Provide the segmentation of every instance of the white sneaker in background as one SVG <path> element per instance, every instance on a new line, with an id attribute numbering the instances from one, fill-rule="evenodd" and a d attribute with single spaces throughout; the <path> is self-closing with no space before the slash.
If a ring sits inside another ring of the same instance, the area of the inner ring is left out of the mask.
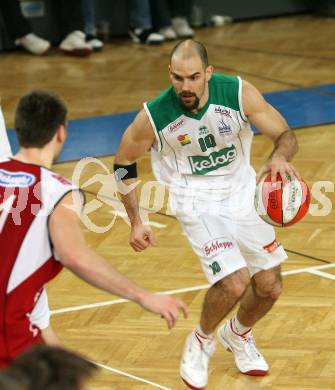
<path id="1" fill-rule="evenodd" d="M 87 56 L 91 54 L 92 50 L 91 46 L 86 42 L 86 37 L 84 33 L 80 31 L 73 31 L 65 37 L 65 38 L 61 43 L 59 47 L 63 52 L 70 55 L 79 56 Z"/>
<path id="2" fill-rule="evenodd" d="M 202 337 L 195 329 L 187 338 L 185 343 L 180 366 L 180 375 L 185 384 L 192 389 L 198 390 L 203 389 L 207 386 L 208 380 L 208 369 L 209 361 L 215 350 L 215 344 L 214 337 L 208 338 Z"/>
<path id="3" fill-rule="evenodd" d="M 247 375 L 260 376 L 266 376 L 269 370 L 269 367 L 264 358 L 257 349 L 253 338 L 251 329 L 241 336 L 232 329 L 232 320 L 228 320 L 223 326 L 218 329 L 217 335 L 222 345 L 229 351 L 233 352 L 236 365 L 240 372 Z"/>
<path id="4" fill-rule="evenodd" d="M 104 43 L 99 39 L 96 36 L 92 35 L 87 35 L 86 37 L 86 41 L 90 46 L 93 51 L 100 51 L 104 47 Z"/>
<path id="5" fill-rule="evenodd" d="M 175 17 L 171 19 L 172 25 L 172 26 L 178 37 L 183 38 L 190 38 L 194 36 L 194 30 L 190 27 L 188 22 L 186 18 L 180 17 Z"/>
<path id="6" fill-rule="evenodd" d="M 18 46 L 21 46 L 31 53 L 34 54 L 38 55 L 42 55 L 46 53 L 50 48 L 50 42 L 39 37 L 33 33 L 30 33 L 26 35 L 25 36 L 15 40 L 15 44 Z"/>
<path id="7" fill-rule="evenodd" d="M 138 43 L 144 44 L 157 45 L 162 44 L 165 40 L 164 36 L 160 34 L 155 32 L 151 29 L 134 28 L 130 28 L 128 32 L 133 42 Z"/>
<path id="8" fill-rule="evenodd" d="M 161 28 L 158 32 L 167 40 L 174 40 L 178 38 L 176 33 L 172 27 L 173 26 L 166 26 L 168 27 Z"/>

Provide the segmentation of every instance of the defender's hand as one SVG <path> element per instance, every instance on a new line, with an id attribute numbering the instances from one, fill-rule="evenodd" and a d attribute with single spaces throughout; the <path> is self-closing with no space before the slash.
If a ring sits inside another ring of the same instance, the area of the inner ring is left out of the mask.
<path id="1" fill-rule="evenodd" d="M 140 252 L 147 248 L 149 245 L 153 246 L 157 246 L 157 243 L 153 234 L 152 229 L 148 226 L 141 224 L 137 224 L 139 225 L 132 226 L 130 239 L 129 243 L 133 249 L 137 252 Z"/>
<path id="2" fill-rule="evenodd" d="M 166 320 L 168 328 L 171 329 L 176 323 L 179 317 L 179 313 L 182 312 L 185 319 L 188 317 L 188 308 L 186 304 L 182 300 L 174 298 L 170 296 L 158 295 L 149 293 L 141 300 L 141 306 L 147 310 L 160 315 Z"/>

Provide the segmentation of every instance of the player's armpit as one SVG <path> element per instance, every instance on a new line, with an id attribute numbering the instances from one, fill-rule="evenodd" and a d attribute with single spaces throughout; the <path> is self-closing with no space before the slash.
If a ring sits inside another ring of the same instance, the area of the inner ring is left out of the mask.
<path id="1" fill-rule="evenodd" d="M 48 327 L 41 330 L 41 334 L 43 339 L 46 344 L 51 346 L 62 347 L 62 343 L 61 342 L 51 325 L 50 326 L 50 323 Z"/>
<path id="2" fill-rule="evenodd" d="M 126 130 L 123 136 L 117 154 L 116 152 L 115 161 L 116 164 L 127 165 L 131 164 L 148 151 L 155 141 L 155 135 L 152 126 L 148 117 L 144 109 L 142 109 L 137 115 L 134 120 Z"/>

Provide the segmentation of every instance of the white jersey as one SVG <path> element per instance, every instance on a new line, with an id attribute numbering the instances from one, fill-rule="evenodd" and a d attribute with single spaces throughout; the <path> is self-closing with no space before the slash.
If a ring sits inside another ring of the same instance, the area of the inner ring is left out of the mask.
<path id="1" fill-rule="evenodd" d="M 209 83 L 209 98 L 205 106 L 196 114 L 191 112 L 183 111 L 173 87 L 167 89 L 155 99 L 144 104 L 145 109 L 156 134 L 156 143 L 152 150 L 152 161 L 153 171 L 158 181 L 169 187 L 171 191 L 177 193 L 183 189 L 205 193 L 215 189 L 215 194 L 221 197 L 229 197 L 232 193 L 241 188 L 250 180 L 254 180 L 255 173 L 250 164 L 250 152 L 253 134 L 242 107 L 242 80 L 238 77 L 228 76 L 214 73 Z"/>

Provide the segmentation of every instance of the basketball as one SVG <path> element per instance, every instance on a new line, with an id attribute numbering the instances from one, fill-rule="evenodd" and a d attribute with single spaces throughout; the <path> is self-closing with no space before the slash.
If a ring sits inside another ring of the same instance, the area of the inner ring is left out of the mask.
<path id="1" fill-rule="evenodd" d="M 266 222 L 274 226 L 283 227 L 293 225 L 303 218 L 309 209 L 310 199 L 310 192 L 306 183 L 301 179 L 299 180 L 295 178 L 287 183 L 283 183 L 281 176 L 278 173 L 276 183 L 272 186 L 271 179 L 271 175 L 269 174 L 263 176 L 256 189 L 255 198 L 255 208 L 260 217 Z"/>

